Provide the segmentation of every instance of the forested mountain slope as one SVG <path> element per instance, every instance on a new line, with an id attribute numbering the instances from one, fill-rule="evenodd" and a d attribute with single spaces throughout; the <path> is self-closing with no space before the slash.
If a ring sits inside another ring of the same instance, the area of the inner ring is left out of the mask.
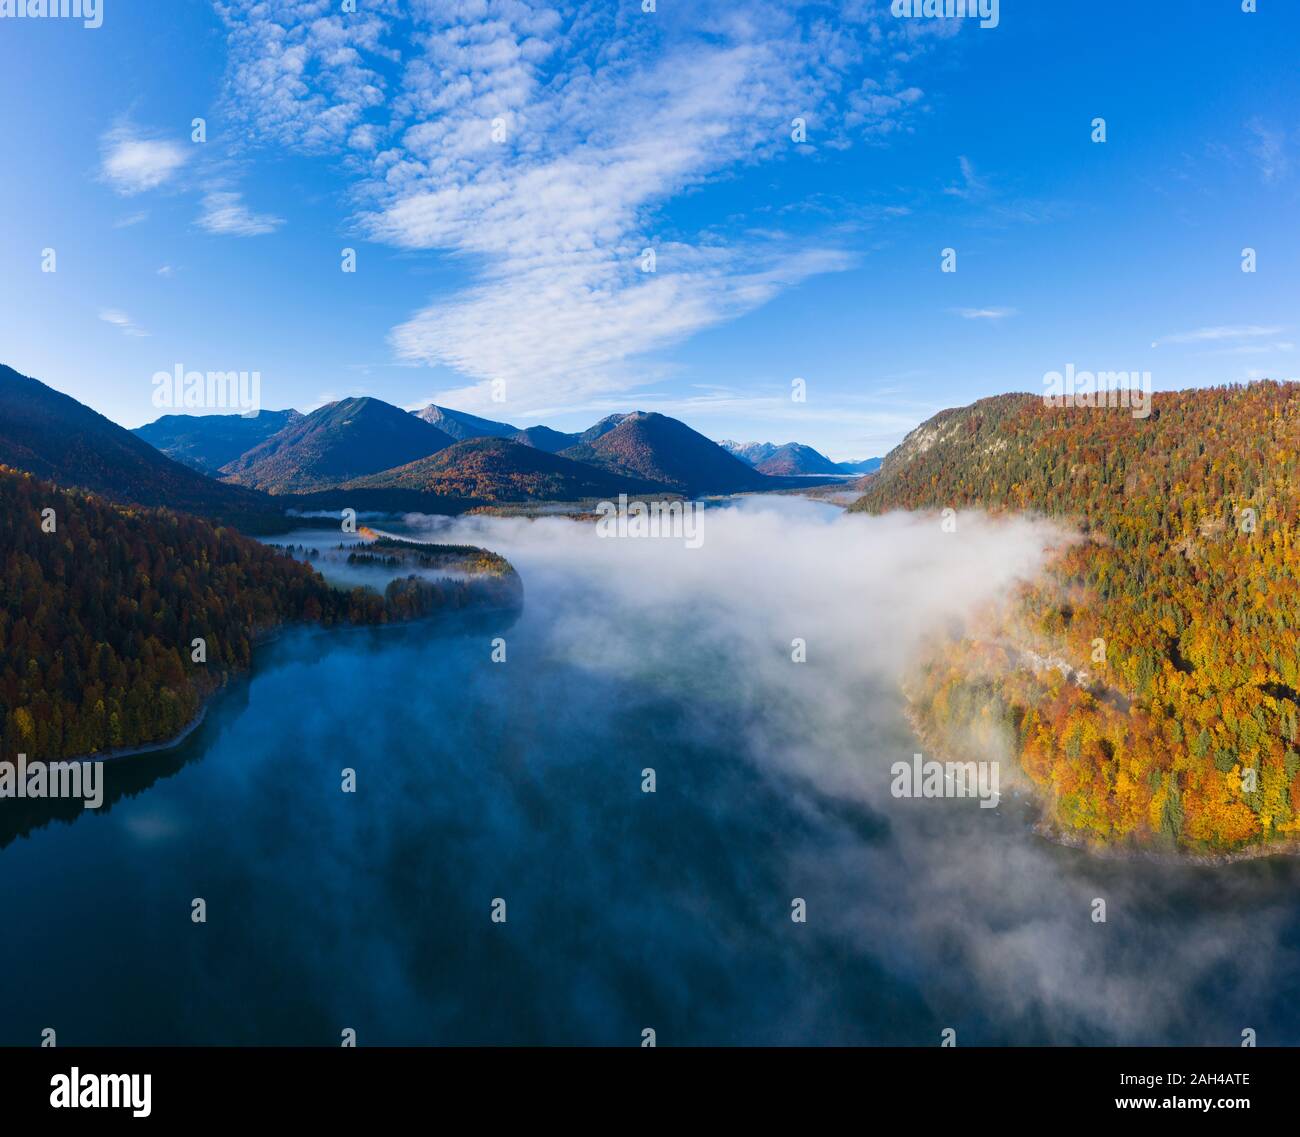
<path id="1" fill-rule="evenodd" d="M 430 404 L 419 410 L 411 413 L 417 418 L 438 428 L 454 441 L 483 437 L 512 437 L 520 429 L 512 425 L 487 419 L 464 412 Z"/>
<path id="2" fill-rule="evenodd" d="M 270 532 L 288 529 L 280 508 L 264 494 L 219 482 L 162 454 L 150 444 L 76 400 L 0 364 L 0 463 L 70 486 L 81 486 L 121 501 L 150 506 L 165 506 L 236 524 L 247 531 Z"/>
<path id="3" fill-rule="evenodd" d="M 0 750 L 10 762 L 19 752 L 43 761 L 168 740 L 193 719 L 203 697 L 249 664 L 252 644 L 259 635 L 293 621 L 371 623 L 423 615 L 440 601 L 396 581 L 385 596 L 362 588 L 346 593 L 331 588 L 313 568 L 237 532 L 164 509 L 131 509 L 0 466 Z M 194 639 L 205 640 L 206 663 L 193 661 Z"/>
<path id="4" fill-rule="evenodd" d="M 460 442 L 432 456 L 348 483 L 347 488 L 399 488 L 487 502 L 536 500 L 573 501 L 594 497 L 616 498 L 618 494 L 654 493 L 664 488 L 642 479 L 624 476 L 577 462 L 505 438 L 479 437 Z"/>
<path id="5" fill-rule="evenodd" d="M 333 402 L 290 424 L 276 434 L 223 467 L 226 480 L 275 494 L 308 493 L 425 457 L 453 444 L 452 438 L 438 428 L 405 411 L 372 397 L 356 397 Z"/>
<path id="6" fill-rule="evenodd" d="M 974 729 L 1000 731 L 1048 802 L 1050 822 L 1063 833 L 1089 842 L 1178 846 L 1208 853 L 1300 838 L 1300 540 L 1300 384 L 1259 383 L 1155 395 L 1151 417 L 1135 419 L 1127 409 L 1051 408 L 1034 395 L 1007 395 L 936 415 L 891 452 L 853 510 L 985 508 L 1034 511 L 1068 520 L 1084 538 L 1057 553 L 1046 579 L 930 659 L 914 691 L 922 730 L 958 750 Z M 952 546 L 960 557 L 960 522 Z"/>
<path id="7" fill-rule="evenodd" d="M 770 480 L 716 444 L 678 420 L 653 412 L 637 412 L 621 416 L 609 416 L 580 436 L 584 440 L 561 453 L 562 457 L 594 465 L 618 474 L 658 484 L 687 495 L 730 493 L 778 488 L 781 483 Z"/>
<path id="8" fill-rule="evenodd" d="M 263 410 L 250 418 L 239 414 L 212 414 L 208 415 L 168 414 L 131 432 L 176 461 L 213 476 L 224 466 L 303 417 L 298 411 L 290 409 L 281 411 Z"/>

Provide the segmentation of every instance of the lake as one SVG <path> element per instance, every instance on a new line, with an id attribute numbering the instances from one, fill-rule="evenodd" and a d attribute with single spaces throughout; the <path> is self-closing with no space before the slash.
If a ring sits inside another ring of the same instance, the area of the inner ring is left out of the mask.
<path id="1" fill-rule="evenodd" d="M 175 750 L 118 761 L 105 771 L 112 802 L 97 812 L 70 809 L 0 847 L 0 900 L 8 965 L 0 973 L 0 1044 L 37 1045 L 46 1027 L 64 1044 L 338 1044 L 343 1029 L 356 1029 L 359 1044 L 639 1044 L 648 1027 L 662 1044 L 937 1044 L 946 1027 L 964 1044 L 1112 1043 L 1235 1044 L 1252 1027 L 1263 1045 L 1300 1043 L 1300 865 L 1280 858 L 1215 867 L 1097 859 L 1034 836 L 1032 802 L 1010 789 L 995 810 L 968 800 L 901 800 L 890 796 L 889 766 L 920 749 L 907 727 L 897 681 L 923 630 L 951 621 L 1035 569 L 1052 534 L 1038 523 L 965 519 L 956 539 L 925 518 L 869 518 L 797 499 L 743 499 L 709 511 L 699 550 L 668 539 L 597 539 L 592 526 L 561 519 L 407 518 L 384 527 L 424 538 L 485 545 L 509 557 L 524 578 L 525 607 L 518 619 L 486 613 L 398 628 L 289 635 L 259 651 L 253 674 L 214 702 L 203 725 Z M 338 533 L 317 527 L 286 539 L 321 546 Z M 206 901 L 207 923 L 191 921 L 192 899 Z M 1107 923 L 1092 922 L 1094 899 L 1106 899 Z M 356 793 L 342 793 L 342 770 L 355 770 Z"/>

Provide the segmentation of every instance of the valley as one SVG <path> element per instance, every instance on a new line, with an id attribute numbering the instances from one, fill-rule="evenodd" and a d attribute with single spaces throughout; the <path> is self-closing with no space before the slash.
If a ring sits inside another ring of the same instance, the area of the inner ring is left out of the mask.
<path id="1" fill-rule="evenodd" d="M 285 411 L 257 420 L 169 415 L 147 431 L 197 466 L 224 458 L 218 479 L 176 462 L 40 383 L 6 372 L 0 399 L 11 411 L 0 426 L 0 451 L 23 469 L 62 477 L 125 505 L 188 507 L 218 525 L 234 520 L 250 534 L 286 531 L 307 515 L 382 517 L 475 514 L 596 519 L 609 501 L 679 501 L 742 494 L 799 495 L 875 514 L 899 508 L 935 512 L 960 556 L 962 510 L 1053 515 L 1064 526 L 1046 573 L 971 618 L 956 636 L 935 643 L 907 684 L 918 726 L 937 747 L 960 752 L 971 729 L 996 737 L 1044 798 L 1048 828 L 1063 839 L 1114 851 L 1178 850 L 1197 856 L 1294 850 L 1300 840 L 1300 780 L 1296 566 L 1289 528 L 1300 513 L 1293 386 L 1273 383 L 1155 397 L 1149 419 L 1047 405 L 1033 396 L 1003 396 L 941 413 L 912 432 L 874 474 L 776 474 L 762 470 L 835 466 L 796 444 L 717 444 L 667 416 L 639 412 L 608 416 L 557 450 L 527 444 L 516 427 L 432 406 L 411 414 L 373 398 L 342 400 L 305 415 Z M 294 606 L 242 619 L 235 648 L 224 635 L 218 670 L 189 675 L 152 651 L 129 717 L 118 693 L 90 727 L 74 704 L 39 701 L 6 717 L 6 743 L 45 741 L 55 756 L 153 743 L 182 729 L 229 667 L 246 667 L 250 644 L 282 620 L 374 622 L 413 618 L 464 602 L 416 584 L 350 582 L 346 600 L 320 585 L 293 583 Z M 99 508 L 94 526 L 177 522 Z M 69 525 L 96 499 L 62 497 Z M 218 530 L 209 537 L 237 557 L 250 547 Z M 161 710 L 140 709 L 149 682 L 166 698 Z M 412 551 L 394 546 L 382 553 L 390 568 L 406 563 Z M 11 492 L 56 494 L 8 474 Z M 73 676 L 93 663 L 83 647 Z M 52 667 L 48 646 L 37 657 Z"/>

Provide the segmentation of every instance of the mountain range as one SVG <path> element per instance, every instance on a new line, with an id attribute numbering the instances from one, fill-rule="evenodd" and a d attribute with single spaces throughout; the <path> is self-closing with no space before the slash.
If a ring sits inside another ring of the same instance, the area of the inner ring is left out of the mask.
<path id="1" fill-rule="evenodd" d="M 373 398 L 352 398 L 329 404 L 304 416 L 284 411 L 285 425 L 219 466 L 214 473 L 226 481 L 278 495 L 309 495 L 317 505 L 321 494 L 339 490 L 401 493 L 405 508 L 418 508 L 409 494 L 424 494 L 475 502 L 559 500 L 630 493 L 722 494 L 788 488 L 780 479 L 810 475 L 839 476 L 844 472 L 811 448 L 793 444 L 773 449 L 763 468 L 756 468 L 674 418 L 644 411 L 610 414 L 581 433 L 565 433 L 540 425 L 524 428 L 432 404 L 410 413 Z M 156 439 L 178 452 L 191 435 L 207 436 L 199 421 L 173 415 L 136 431 L 142 437 Z M 252 436 L 252 428 L 225 426 L 230 416 L 219 416 L 224 424 L 212 432 L 225 435 L 239 429 Z M 464 445 L 489 440 L 496 445 Z M 210 445 L 211 459 L 221 455 Z"/>
<path id="2" fill-rule="evenodd" d="M 723 439 L 719 445 L 744 462 L 765 474 L 781 476 L 832 475 L 859 475 L 874 472 L 880 468 L 882 459 L 876 458 L 846 462 L 835 462 L 810 446 L 793 442 L 780 445 L 769 442 L 737 442 Z"/>
<path id="3" fill-rule="evenodd" d="M 570 434 L 539 425 L 523 429 L 432 405 L 412 414 L 374 397 L 346 398 L 304 415 L 294 410 L 264 411 L 254 416 L 170 414 L 130 432 L 71 398 L 8 367 L 0 368 L 0 462 L 68 486 L 94 490 L 122 503 L 174 508 L 258 533 L 285 529 L 288 509 L 386 508 L 444 513 L 496 502 L 569 501 L 630 495 L 708 495 L 807 487 L 810 479 L 760 471 L 680 421 L 658 413 L 638 411 L 607 416 L 584 432 Z"/>
<path id="4" fill-rule="evenodd" d="M 154 422 L 133 431 L 135 435 L 173 459 L 207 474 L 216 475 L 220 469 L 304 416 L 296 410 L 262 411 L 250 418 L 239 414 L 198 416 L 181 414 L 165 415 Z"/>
<path id="5" fill-rule="evenodd" d="M 658 413 L 640 411 L 610 414 L 580 433 L 566 433 L 541 425 L 523 428 L 433 404 L 409 413 L 374 398 L 348 398 L 303 415 L 296 411 L 263 412 L 255 417 L 168 415 L 134 432 L 172 457 L 223 480 L 276 495 L 311 495 L 343 488 L 458 497 L 477 502 L 572 499 L 620 493 L 720 494 L 782 488 L 773 478 L 839 477 L 874 470 L 879 462 L 837 464 L 809 446 L 797 443 L 715 443 L 677 420 Z M 462 447 L 457 444 L 486 439 L 511 445 Z M 539 453 L 558 459 L 548 463 Z"/>
<path id="6" fill-rule="evenodd" d="M 325 406 L 300 419 L 222 467 L 221 473 L 227 480 L 274 493 L 309 492 L 333 486 L 422 458 L 454 444 L 455 440 L 438 426 L 373 397 L 348 398 Z"/>

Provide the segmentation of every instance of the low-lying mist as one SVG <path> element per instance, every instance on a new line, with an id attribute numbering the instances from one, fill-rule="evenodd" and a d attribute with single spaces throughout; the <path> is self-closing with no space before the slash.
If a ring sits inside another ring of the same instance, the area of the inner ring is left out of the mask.
<path id="1" fill-rule="evenodd" d="M 543 652 L 593 676 L 619 676 L 644 690 L 669 692 L 688 712 L 689 730 L 760 769 L 820 837 L 772 832 L 772 857 L 787 858 L 792 891 L 809 900 L 809 921 L 852 948 L 822 978 L 833 989 L 836 967 L 852 968 L 855 951 L 914 984 L 937 1023 L 957 1027 L 968 1014 L 976 1024 L 971 1042 L 1117 1041 L 1231 1044 L 1269 1015 L 1271 984 L 1295 990 L 1295 954 L 1279 941 L 1281 924 L 1295 915 L 1295 902 L 1277 883 L 1297 880 L 1291 863 L 1210 868 L 1106 861 L 1051 845 L 1032 835 L 1033 799 L 1004 796 L 1001 810 L 980 810 L 975 801 L 903 800 L 890 796 L 890 766 L 921 748 L 906 726 L 898 683 L 931 632 L 956 629 L 968 615 L 1037 572 L 1053 548 L 1074 537 L 1048 521 L 960 514 L 951 533 L 932 515 L 854 516 L 802 499 L 766 497 L 707 512 L 699 550 L 670 539 L 600 539 L 591 528 L 560 520 L 410 519 L 414 529 L 494 548 L 512 559 L 528 583 L 532 616 L 545 626 Z M 845 816 L 870 816 L 889 839 L 856 840 Z M 733 799 L 699 803 L 724 821 L 743 805 Z M 653 724 L 627 716 L 619 729 L 629 734 L 653 731 Z M 1006 753 L 1003 785 L 1017 783 L 1014 757 Z M 1107 902 L 1107 923 L 1091 920 L 1096 897 Z M 818 1025 L 809 1021 L 797 1041 L 817 1041 Z M 659 778 L 660 797 L 677 792 L 670 778 Z M 795 640 L 802 641 L 807 662 L 794 663 Z M 790 897 L 768 897 L 775 916 Z M 918 1045 L 938 1041 L 921 1030 Z"/>
<path id="2" fill-rule="evenodd" d="M 1 1042 L 24 1042 L 55 1021 L 62 1042 L 335 1043 L 346 1026 L 364 1043 L 637 1043 L 653 1027 L 660 1043 L 883 1043 L 937 1046 L 946 1027 L 964 1044 L 1130 1043 L 1233 1044 L 1249 1026 L 1263 1045 L 1294 1042 L 1300 905 L 1294 861 L 1209 867 L 1098 859 L 1035 837 L 1033 803 L 1004 782 L 1001 803 L 892 797 L 890 767 L 917 751 L 898 684 L 926 633 L 950 629 L 1036 572 L 1067 534 L 1044 522 L 960 515 L 952 533 L 935 517 L 850 515 L 806 500 L 761 497 L 707 511 L 699 549 L 674 539 L 600 538 L 594 524 L 561 519 L 406 518 L 410 537 L 483 546 L 509 557 L 524 579 L 523 616 L 285 639 L 262 657 L 242 696 L 219 703 L 193 743 L 197 758 L 94 816 L 42 829 L 0 851 L 11 954 L 80 976 L 76 990 L 0 977 Z M 196 932 L 188 903 L 206 898 L 209 922 Z M 357 793 L 339 792 L 342 769 L 355 770 Z M 1092 922 L 1094 898 L 1107 900 L 1107 923 Z M 506 923 L 489 919 L 496 898 L 507 902 Z M 807 923 L 791 921 L 794 899 L 806 901 Z"/>

